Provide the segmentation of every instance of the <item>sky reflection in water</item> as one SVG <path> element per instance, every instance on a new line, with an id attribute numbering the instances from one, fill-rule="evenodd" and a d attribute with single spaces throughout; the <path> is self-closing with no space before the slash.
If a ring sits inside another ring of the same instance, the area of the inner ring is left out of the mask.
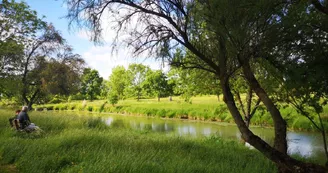
<path id="1" fill-rule="evenodd" d="M 105 118 L 104 121 L 108 126 L 122 127 L 126 127 L 138 130 L 148 130 L 157 132 L 177 135 L 181 136 L 200 137 L 215 135 L 225 138 L 241 140 L 241 136 L 236 126 L 228 124 L 222 123 L 211 123 L 197 122 L 185 121 L 173 120 L 150 118 L 139 117 L 125 116 L 111 116 Z M 307 157 L 324 158 L 322 139 L 319 133 L 293 132 L 288 132 L 287 136 L 288 146 L 288 154 L 295 154 L 299 155 L 303 157 Z M 252 128 L 251 130 L 257 135 L 266 141 L 271 144 L 273 143 L 273 130 L 268 128 Z"/>

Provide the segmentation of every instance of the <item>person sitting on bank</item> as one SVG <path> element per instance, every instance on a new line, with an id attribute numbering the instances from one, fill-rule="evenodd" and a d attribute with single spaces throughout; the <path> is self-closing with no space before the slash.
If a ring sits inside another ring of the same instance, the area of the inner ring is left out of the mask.
<path id="1" fill-rule="evenodd" d="M 20 110 L 16 110 L 15 115 L 14 117 L 10 118 L 9 117 L 10 126 L 13 127 L 14 125 L 13 121 L 18 118 L 18 116 L 20 112 Z"/>
<path id="2" fill-rule="evenodd" d="M 28 112 L 28 108 L 27 106 L 23 106 L 22 109 L 22 110 L 18 115 L 17 119 L 18 119 L 20 124 L 20 128 L 23 129 L 29 125 L 30 125 L 30 119 L 27 113 Z"/>

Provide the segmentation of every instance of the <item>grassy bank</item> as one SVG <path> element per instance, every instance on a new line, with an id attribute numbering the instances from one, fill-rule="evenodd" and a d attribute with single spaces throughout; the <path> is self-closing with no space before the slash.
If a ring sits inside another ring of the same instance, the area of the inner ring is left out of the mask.
<path id="1" fill-rule="evenodd" d="M 149 116 L 184 119 L 203 120 L 225 122 L 233 123 L 233 119 L 223 102 L 218 100 L 216 96 L 201 96 L 192 98 L 192 103 L 187 103 L 178 97 L 173 98 L 173 101 L 168 101 L 168 98 L 163 99 L 159 102 L 155 99 L 144 99 L 139 101 L 133 100 L 121 100 L 117 105 L 113 106 L 109 104 L 104 100 L 99 100 L 91 102 L 75 101 L 67 103 L 56 104 L 40 105 L 35 106 L 36 109 L 41 110 L 45 108 L 49 110 L 73 110 L 80 111 L 103 112 Z M 316 131 L 315 127 L 311 123 L 306 117 L 299 115 L 295 109 L 288 105 L 280 105 L 279 108 L 282 115 L 285 119 L 290 129 L 299 130 Z M 273 122 L 269 113 L 264 109 L 257 111 L 251 121 L 251 125 L 268 126 L 272 126 Z M 322 115 L 325 127 L 328 131 L 328 106 L 326 106 Z M 314 121 L 319 122 L 317 116 L 315 116 Z"/>
<path id="2" fill-rule="evenodd" d="M 196 139 L 189 139 L 172 135 L 166 135 L 159 133 L 144 131 L 137 131 L 129 129 L 118 129 L 106 126 L 100 119 L 96 117 L 72 115 L 67 112 L 63 112 L 55 114 L 40 112 L 32 112 L 30 116 L 33 121 L 43 129 L 43 132 L 27 134 L 16 132 L 10 129 L 7 123 L 7 119 L 11 116 L 11 112 L 0 110 L 0 172 L 89 172 L 171 172 L 267 172 L 277 172 L 273 164 L 256 151 L 248 149 L 237 142 L 225 140 L 215 137 Z"/>

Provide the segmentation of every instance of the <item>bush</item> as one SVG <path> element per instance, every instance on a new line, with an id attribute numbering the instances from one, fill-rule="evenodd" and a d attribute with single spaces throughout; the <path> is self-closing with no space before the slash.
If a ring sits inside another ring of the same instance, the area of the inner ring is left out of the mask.
<path id="1" fill-rule="evenodd" d="M 109 103 L 113 105 L 113 106 L 118 103 L 118 95 L 115 93 L 113 93 L 109 95 Z"/>
<path id="2" fill-rule="evenodd" d="M 166 112 L 168 112 L 164 109 L 159 109 L 156 113 L 156 115 L 163 118 L 166 117 Z"/>
<path id="3" fill-rule="evenodd" d="M 59 107 L 60 110 L 67 110 L 68 106 L 67 104 L 60 104 Z"/>
<path id="4" fill-rule="evenodd" d="M 93 111 L 93 106 L 88 106 L 87 109 L 90 113 L 91 112 Z"/>
<path id="5" fill-rule="evenodd" d="M 52 105 L 47 105 L 45 108 L 48 110 L 54 110 L 54 106 Z"/>
<path id="6" fill-rule="evenodd" d="M 173 118 L 176 117 L 176 111 L 172 110 L 168 111 L 166 114 L 169 118 Z"/>
<path id="7" fill-rule="evenodd" d="M 76 107 L 76 105 L 74 104 L 70 104 L 67 109 L 70 110 L 74 110 Z"/>

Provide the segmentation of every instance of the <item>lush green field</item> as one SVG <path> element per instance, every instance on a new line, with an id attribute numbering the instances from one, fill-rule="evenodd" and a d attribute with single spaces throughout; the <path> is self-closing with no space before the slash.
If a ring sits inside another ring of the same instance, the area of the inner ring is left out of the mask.
<path id="1" fill-rule="evenodd" d="M 87 101 L 83 105 L 83 101 L 74 101 L 67 103 L 43 105 L 34 106 L 41 111 L 45 108 L 49 110 L 73 110 L 97 112 L 105 112 L 136 115 L 153 116 L 171 118 L 194 119 L 198 120 L 219 121 L 233 123 L 233 119 L 223 102 L 218 100 L 216 96 L 199 96 L 192 98 L 192 103 L 187 103 L 178 97 L 174 97 L 171 103 L 168 98 L 164 98 L 159 102 L 155 99 L 143 99 L 139 101 L 133 100 L 134 99 L 121 100 L 117 105 L 113 106 L 109 104 L 104 100 L 99 100 L 91 102 Z M 306 117 L 299 115 L 295 109 L 288 105 L 280 105 L 279 108 L 288 125 L 288 128 L 296 130 L 301 130 L 316 131 L 315 127 L 311 123 Z M 262 109 L 264 111 L 257 111 L 251 121 L 251 125 L 268 126 L 272 126 L 273 122 L 269 113 Z M 324 109 L 324 113 L 321 115 L 324 121 L 325 129 L 328 130 L 328 105 Z M 319 122 L 317 116 L 315 116 L 314 121 Z"/>
<path id="2" fill-rule="evenodd" d="M 224 140 L 214 136 L 209 138 L 191 139 L 158 133 L 145 131 L 137 131 L 129 129 L 118 129 L 106 126 L 99 118 L 85 115 L 78 115 L 67 112 L 62 112 L 55 114 L 40 112 L 31 112 L 30 116 L 33 121 L 43 129 L 43 132 L 33 133 L 27 134 L 10 129 L 7 120 L 12 115 L 11 112 L 0 110 L 0 172 L 26 172 L 30 173 L 47 172 L 118 172 L 219 172 L 276 172 L 274 165 L 255 150 L 250 150 L 234 141 Z"/>

